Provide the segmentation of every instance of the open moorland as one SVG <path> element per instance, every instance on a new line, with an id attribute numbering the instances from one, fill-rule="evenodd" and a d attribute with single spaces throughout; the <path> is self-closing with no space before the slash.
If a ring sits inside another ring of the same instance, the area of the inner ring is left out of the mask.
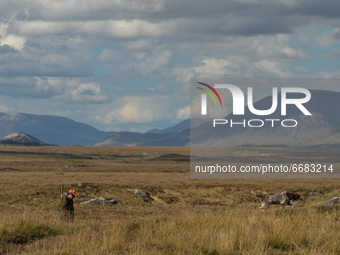
<path id="1" fill-rule="evenodd" d="M 59 147 L 23 147 L 1 146 L 0 154 L 0 254 L 178 254 L 340 254 L 340 213 L 337 206 L 318 206 L 317 203 L 340 195 L 340 179 L 190 179 L 189 166 L 189 147 L 83 147 L 79 146 Z M 288 162 L 295 154 L 301 161 L 310 162 L 318 161 L 333 164 L 334 169 L 340 169 L 339 149 L 329 149 L 323 156 L 317 148 L 303 149 L 287 153 L 288 149 L 254 148 L 231 148 L 230 153 L 235 164 L 257 159 L 268 152 L 275 152 L 276 162 Z M 298 193 L 304 197 L 304 202 L 295 204 L 294 209 L 287 208 L 283 209 L 276 205 L 271 206 L 265 210 L 259 210 L 260 198 L 250 195 L 251 190 L 261 193 L 272 193 L 287 190 Z M 57 209 L 60 198 L 60 188 L 62 184 L 67 189 L 74 189 L 78 195 L 75 199 L 75 221 L 59 223 Z M 119 200 L 116 205 L 88 205 L 79 203 L 97 197 Z M 148 191 L 149 195 L 134 195 L 135 188 Z"/>

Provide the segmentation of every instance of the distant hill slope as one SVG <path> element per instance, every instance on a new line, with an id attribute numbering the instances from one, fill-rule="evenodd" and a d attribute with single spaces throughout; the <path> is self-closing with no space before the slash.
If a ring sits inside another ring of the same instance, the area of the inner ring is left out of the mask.
<path id="1" fill-rule="evenodd" d="M 147 133 L 166 133 L 179 132 L 190 128 L 190 126 L 191 124 L 191 127 L 196 126 L 198 126 L 202 124 L 207 121 L 201 119 L 189 120 L 191 119 L 187 119 L 171 127 L 163 129 L 153 129 L 146 132 Z"/>
<path id="2" fill-rule="evenodd" d="M 0 140 L 0 144 L 14 145 L 33 146 L 45 146 L 50 145 L 41 141 L 30 135 L 26 134 L 22 132 L 18 132 L 16 133 L 10 134 L 1 139 Z"/>
<path id="3" fill-rule="evenodd" d="M 148 133 L 126 132 L 119 132 L 115 134 L 103 141 L 96 144 L 96 146 L 182 146 L 186 145 L 189 141 L 189 130 L 173 133 Z"/>
<path id="4" fill-rule="evenodd" d="M 182 146 L 186 145 L 189 141 L 189 132 L 190 124 L 193 126 L 197 126 L 207 121 L 204 120 L 193 120 L 187 119 L 171 127 L 163 129 L 154 129 L 150 130 L 145 133 L 131 132 L 118 132 L 105 140 L 100 142 L 95 145 L 97 146 Z"/>
<path id="5" fill-rule="evenodd" d="M 12 133 L 21 132 L 29 134 L 46 143 L 51 144 L 68 146 L 66 145 L 92 145 L 107 138 L 116 132 L 106 132 L 100 131 L 89 125 L 82 123 L 76 122 L 70 119 L 63 117 L 44 115 L 37 115 L 21 113 L 15 114 L 0 113 L 0 138 Z"/>
<path id="6" fill-rule="evenodd" d="M 340 147 L 340 126 L 336 126 L 331 128 L 320 134 L 300 141 L 297 141 L 293 144 L 295 145 L 307 147 L 311 146 L 314 147 L 325 147 L 323 146 L 330 147 Z"/>

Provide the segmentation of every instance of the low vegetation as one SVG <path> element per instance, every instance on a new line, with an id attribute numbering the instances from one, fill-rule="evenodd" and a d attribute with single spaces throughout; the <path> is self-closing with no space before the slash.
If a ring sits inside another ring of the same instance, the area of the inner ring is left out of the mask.
<path id="1" fill-rule="evenodd" d="M 315 203 L 340 195 L 340 179 L 189 179 L 189 164 L 185 159 L 189 148 L 115 147 L 4 147 L 0 151 L 0 254 L 176 254 L 340 254 L 340 215 L 338 207 L 319 206 Z M 304 196 L 304 202 L 295 205 L 294 209 L 282 209 L 274 205 L 264 211 L 258 210 L 260 199 L 250 195 L 250 190 L 265 193 L 286 190 L 294 191 Z M 59 200 L 61 183 L 68 189 L 75 189 L 78 195 L 75 201 L 75 219 L 73 223 L 58 223 L 57 207 Z M 120 201 L 115 205 L 82 205 L 78 203 L 99 196 Z M 149 192 L 150 196 L 134 195 L 135 187 Z M 311 195 L 310 191 L 315 191 L 317 195 Z"/>

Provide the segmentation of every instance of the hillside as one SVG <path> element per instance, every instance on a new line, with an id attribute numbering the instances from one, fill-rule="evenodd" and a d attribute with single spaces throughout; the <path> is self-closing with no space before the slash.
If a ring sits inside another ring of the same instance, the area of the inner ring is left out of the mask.
<path id="1" fill-rule="evenodd" d="M 119 132 L 103 141 L 94 145 L 99 146 L 182 146 L 186 145 L 189 141 L 189 130 L 173 133 L 143 133 L 131 132 Z"/>
<path id="2" fill-rule="evenodd" d="M 100 131 L 89 125 L 77 122 L 67 118 L 63 117 L 44 115 L 36 115 L 23 113 L 13 114 L 0 113 L 0 138 L 12 133 L 21 132 L 29 134 L 46 143 L 58 145 L 92 145 L 114 134 L 114 132 L 106 132 Z"/>
<path id="3" fill-rule="evenodd" d="M 329 129 L 322 133 L 311 138 L 300 141 L 296 141 L 296 144 L 306 147 L 309 146 L 318 147 L 322 146 L 323 147 L 340 147 L 340 126 L 336 126 Z"/>
<path id="4" fill-rule="evenodd" d="M 11 145 L 31 146 L 45 146 L 50 145 L 41 141 L 30 135 L 26 134 L 22 132 L 18 132 L 16 133 L 10 134 L 1 139 L 0 140 L 0 144 Z"/>
<path id="5" fill-rule="evenodd" d="M 171 127 L 170 127 L 163 129 L 153 129 L 146 132 L 147 133 L 167 133 L 180 132 L 182 131 L 190 128 L 190 126 L 193 127 L 198 126 L 204 123 L 205 121 L 206 120 L 198 119 L 187 119 L 183 121 Z"/>

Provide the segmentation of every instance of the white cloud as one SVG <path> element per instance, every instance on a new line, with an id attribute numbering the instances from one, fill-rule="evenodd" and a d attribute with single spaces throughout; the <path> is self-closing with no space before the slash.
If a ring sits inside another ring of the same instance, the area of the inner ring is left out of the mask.
<path id="1" fill-rule="evenodd" d="M 173 116 L 173 113 L 169 110 L 174 107 L 173 101 L 168 97 L 160 97 L 138 96 L 125 96 L 122 101 L 122 106 L 112 111 L 109 111 L 104 118 L 101 119 L 101 122 L 108 124 L 109 123 L 146 123 L 154 121 L 161 119 L 167 119 L 170 115 Z"/>
<path id="2" fill-rule="evenodd" d="M 234 70 L 235 66 L 229 60 L 223 59 L 211 58 L 207 58 L 200 61 L 201 64 L 197 66 L 193 66 L 188 68 L 182 68 L 176 67 L 171 70 L 173 75 L 176 76 L 176 81 L 185 84 L 189 84 L 190 78 L 198 77 L 211 78 L 224 77 L 231 74 L 236 74 L 239 72 Z"/>
<path id="3" fill-rule="evenodd" d="M 170 50 L 166 49 L 156 49 L 152 54 L 152 55 L 140 62 L 137 66 L 143 76 L 146 76 L 155 71 L 160 70 L 163 72 L 167 72 L 166 68 L 165 71 L 161 70 L 167 67 L 168 67 L 171 62 L 172 58 L 172 53 Z"/>
<path id="4" fill-rule="evenodd" d="M 20 51 L 22 50 L 25 44 L 26 40 L 26 38 L 21 36 L 16 36 L 12 34 L 5 36 L 4 38 L 0 40 L 1 41 L 0 44 L 1 46 L 8 45 L 14 49 Z"/>
<path id="5" fill-rule="evenodd" d="M 254 66 L 259 69 L 262 70 L 266 71 L 280 77 L 285 77 L 283 76 L 289 77 L 290 74 L 282 70 L 281 64 L 273 61 L 267 60 L 261 60 L 255 63 L 254 62 Z"/>
<path id="6" fill-rule="evenodd" d="M 185 85 L 184 89 L 185 88 L 188 89 L 189 83 L 191 78 L 192 78 L 196 77 L 196 73 L 190 68 L 178 68 L 178 67 L 172 69 L 172 72 L 177 83 L 179 83 Z"/>
<path id="7" fill-rule="evenodd" d="M 291 40 L 291 35 L 279 35 L 274 36 L 270 37 L 267 36 L 260 38 L 254 42 L 255 47 L 254 52 L 256 52 L 260 58 L 269 60 L 277 62 L 290 62 L 299 61 L 312 58 L 308 54 L 303 52 L 299 49 L 294 49 L 288 45 Z"/>
<path id="8" fill-rule="evenodd" d="M 319 46 L 326 47 L 330 46 L 332 44 L 339 43 L 340 41 L 337 37 L 338 34 L 339 36 L 340 30 L 339 28 L 332 28 L 334 29 L 323 32 L 320 36 L 320 34 L 315 37 L 315 44 Z"/>
<path id="9" fill-rule="evenodd" d="M 185 106 L 182 108 L 178 110 L 176 118 L 180 120 L 184 120 L 190 118 L 190 106 L 188 105 L 186 106 Z"/>
<path id="10" fill-rule="evenodd" d="M 231 64 L 228 60 L 212 58 L 208 58 L 203 60 L 200 62 L 204 65 L 198 66 L 193 68 L 193 70 L 200 74 L 205 75 L 223 75 L 227 73 L 227 67 Z"/>
<path id="11" fill-rule="evenodd" d="M 99 84 L 93 83 L 83 83 L 85 84 L 80 84 L 75 90 L 71 91 L 71 95 L 73 100 L 80 101 L 91 101 L 98 102 L 107 101 L 108 97 L 105 95 L 101 93 L 101 87 Z"/>
<path id="12" fill-rule="evenodd" d="M 64 94 L 66 90 L 72 89 L 73 88 L 77 86 L 77 84 L 76 80 L 72 79 L 64 79 L 53 77 L 41 77 L 35 76 L 36 81 L 35 83 L 37 90 L 41 92 L 44 91 L 44 92 L 48 91 L 54 95 L 57 95 Z"/>
<path id="13" fill-rule="evenodd" d="M 76 87 L 79 83 L 79 79 L 75 78 L 74 79 L 55 77 L 37 77 L 39 76 L 32 77 L 28 76 L 8 77 L 0 77 L 0 94 L 15 98 L 27 98 L 31 100 L 34 98 L 36 99 L 41 98 L 50 98 L 63 95 L 68 95 L 70 90 Z"/>
<path id="14" fill-rule="evenodd" d="M 7 114 L 14 113 L 15 113 L 17 109 L 15 108 L 17 107 L 12 106 L 8 106 L 5 104 L 0 104 L 0 112 L 7 113 Z"/>
<path id="15" fill-rule="evenodd" d="M 7 34 L 7 29 L 9 25 L 8 23 L 0 22 L 0 39 L 6 36 Z"/>

